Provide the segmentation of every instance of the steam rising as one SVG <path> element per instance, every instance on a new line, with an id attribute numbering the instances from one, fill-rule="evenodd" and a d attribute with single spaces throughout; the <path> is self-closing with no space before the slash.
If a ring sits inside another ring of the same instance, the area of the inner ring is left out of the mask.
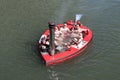
<path id="1" fill-rule="evenodd" d="M 72 6 L 73 1 L 71 0 L 67 1 L 64 1 L 61 5 L 60 9 L 58 9 L 55 13 L 55 14 L 57 17 L 56 16 L 56 21 L 59 23 L 63 22 L 67 14 L 70 9 L 70 6 Z"/>

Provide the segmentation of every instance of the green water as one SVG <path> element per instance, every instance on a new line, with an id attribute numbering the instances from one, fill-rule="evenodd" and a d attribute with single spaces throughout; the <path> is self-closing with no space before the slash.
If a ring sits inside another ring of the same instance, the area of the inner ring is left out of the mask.
<path id="1" fill-rule="evenodd" d="M 120 22 L 119 24 L 120 18 L 120 0 L 48 0 L 0 0 L 0 80 L 120 80 L 120 61 L 119 63 L 120 57 Z M 38 51 L 38 41 L 41 35 L 44 31 L 44 30 L 48 28 L 47 25 L 48 21 L 54 21 L 57 23 L 61 23 L 70 19 L 74 19 L 75 14 L 79 14 L 78 13 L 84 14 L 81 20 L 82 23 L 92 29 L 94 36 L 91 44 L 84 53 L 83 55 L 78 56 L 73 59 L 56 66 L 46 67 L 43 63 Z"/>

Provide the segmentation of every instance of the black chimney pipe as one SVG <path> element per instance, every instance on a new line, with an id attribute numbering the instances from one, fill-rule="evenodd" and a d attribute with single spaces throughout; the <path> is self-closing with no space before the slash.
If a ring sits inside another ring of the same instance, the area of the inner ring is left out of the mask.
<path id="1" fill-rule="evenodd" d="M 54 44 L 55 35 L 54 31 L 55 23 L 54 22 L 50 22 L 48 23 L 50 34 L 50 54 L 53 56 L 55 53 L 55 42 Z"/>

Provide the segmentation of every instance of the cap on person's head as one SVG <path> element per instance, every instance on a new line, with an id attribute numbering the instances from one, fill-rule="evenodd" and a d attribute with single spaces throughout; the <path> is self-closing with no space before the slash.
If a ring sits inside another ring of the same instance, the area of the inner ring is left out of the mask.
<path id="1" fill-rule="evenodd" d="M 75 24 L 72 22 L 74 21 L 70 19 L 67 23 L 67 24 L 71 25 Z"/>
<path id="2" fill-rule="evenodd" d="M 80 19 L 79 21 L 78 19 L 77 24 L 81 24 Z"/>

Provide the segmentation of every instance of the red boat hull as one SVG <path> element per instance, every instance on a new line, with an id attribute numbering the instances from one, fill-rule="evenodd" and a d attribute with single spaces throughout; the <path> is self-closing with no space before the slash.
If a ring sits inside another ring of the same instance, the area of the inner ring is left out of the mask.
<path id="1" fill-rule="evenodd" d="M 63 62 L 76 56 L 80 54 L 88 47 L 90 42 L 91 42 L 92 38 L 93 35 L 91 30 L 87 27 L 85 26 L 83 26 L 81 27 L 88 30 L 87 34 L 84 38 L 84 41 L 87 43 L 79 49 L 72 47 L 71 47 L 66 51 L 58 53 L 53 56 L 52 57 L 49 53 L 45 52 L 41 52 L 41 54 L 44 60 L 46 65 L 48 66 L 51 65 L 55 65 L 59 63 Z M 48 35 L 49 34 L 49 30 L 46 30 L 44 33 L 44 35 Z M 41 45 L 40 42 L 39 45 Z M 71 27 L 70 25 L 69 27 Z"/>

